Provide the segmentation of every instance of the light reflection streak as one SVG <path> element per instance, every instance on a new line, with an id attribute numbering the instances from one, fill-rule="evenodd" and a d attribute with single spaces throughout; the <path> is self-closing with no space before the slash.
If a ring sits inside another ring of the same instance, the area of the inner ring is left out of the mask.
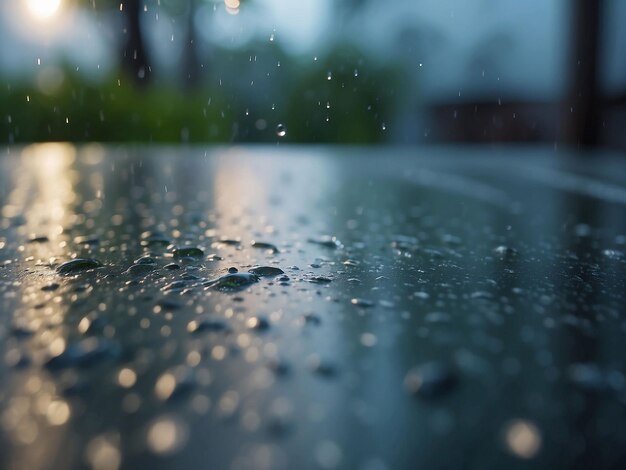
<path id="1" fill-rule="evenodd" d="M 75 148 L 68 144 L 39 144 L 24 148 L 18 166 L 12 174 L 18 175 L 2 214 L 22 218 L 16 230 L 24 240 L 35 234 L 39 237 L 47 237 L 47 241 L 22 245 L 18 248 L 19 264 L 30 271 L 32 281 L 20 284 L 19 303 L 13 314 L 13 323 L 28 332 L 26 338 L 20 340 L 8 339 L 5 363 L 10 358 L 41 363 L 51 348 L 63 348 L 66 342 L 65 331 L 62 326 L 67 308 L 58 292 L 41 292 L 41 287 L 50 281 L 50 262 L 59 255 L 64 244 L 61 237 L 66 226 L 71 219 L 72 207 L 76 199 L 74 189 L 76 177 L 71 168 L 75 158 Z M 0 427 L 15 446 L 11 456 L 10 466 L 16 468 L 43 468 L 61 455 L 67 427 L 73 413 L 72 404 L 61 397 L 57 381 L 40 367 L 26 369 L 22 374 L 14 375 L 8 390 L 8 401 L 0 413 Z"/>

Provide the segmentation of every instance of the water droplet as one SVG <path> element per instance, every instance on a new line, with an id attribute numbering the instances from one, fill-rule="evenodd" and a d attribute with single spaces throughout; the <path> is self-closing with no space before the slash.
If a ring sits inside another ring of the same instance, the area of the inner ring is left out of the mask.
<path id="1" fill-rule="evenodd" d="M 236 291 L 244 289 L 248 286 L 259 281 L 259 277 L 253 273 L 234 273 L 230 274 L 227 274 L 216 279 L 205 283 L 205 286 L 211 288 L 226 292 L 231 291 Z"/>
<path id="2" fill-rule="evenodd" d="M 270 360 L 268 364 L 268 368 L 272 371 L 278 376 L 284 376 L 289 375 L 291 370 L 291 366 L 289 362 L 285 359 L 281 357 L 275 357 Z"/>
<path id="3" fill-rule="evenodd" d="M 59 274 L 66 275 L 78 273 L 85 271 L 92 270 L 103 265 L 95 259 L 89 259 L 77 258 L 63 263 L 56 268 L 56 272 Z"/>
<path id="4" fill-rule="evenodd" d="M 504 245 L 500 245 L 493 250 L 495 254 L 501 258 L 513 257 L 517 255 L 517 251 L 513 248 Z"/>
<path id="5" fill-rule="evenodd" d="M 617 260 L 622 259 L 624 258 L 624 254 L 620 251 L 612 249 L 606 249 L 602 251 L 602 254 L 606 257 L 610 259 Z"/>
<path id="6" fill-rule="evenodd" d="M 262 331 L 266 330 L 270 328 L 270 324 L 267 318 L 263 316 L 256 316 L 249 318 L 246 322 L 246 326 L 251 329 Z"/>
<path id="7" fill-rule="evenodd" d="M 249 272 L 257 276 L 264 277 L 271 277 L 280 275 L 285 273 L 282 269 L 276 267 L 268 266 L 259 266 L 261 267 L 256 267 L 249 270 Z"/>
<path id="8" fill-rule="evenodd" d="M 322 322 L 320 317 L 314 313 L 308 312 L 310 313 L 305 313 L 302 317 L 303 320 L 305 324 L 319 326 Z"/>
<path id="9" fill-rule="evenodd" d="M 114 341 L 92 337 L 68 345 L 64 347 L 55 355 L 48 360 L 45 365 L 48 369 L 55 370 L 78 366 L 79 367 L 87 367 L 105 360 L 118 358 L 121 352 L 120 346 Z"/>
<path id="10" fill-rule="evenodd" d="M 142 246 L 152 246 L 150 245 L 167 246 L 171 244 L 170 239 L 160 232 L 146 231 L 141 234 L 141 242 Z"/>
<path id="11" fill-rule="evenodd" d="M 187 331 L 191 333 L 199 333 L 207 331 L 223 331 L 228 329 L 228 324 L 223 320 L 219 318 L 215 318 L 207 316 L 206 316 L 190 321 L 187 325 Z"/>
<path id="12" fill-rule="evenodd" d="M 32 236 L 28 241 L 28 243 L 45 243 L 49 241 L 49 238 L 46 236 Z"/>
<path id="13" fill-rule="evenodd" d="M 140 263 L 142 264 L 134 264 L 122 273 L 135 278 L 143 277 L 158 267 L 155 264 Z"/>
<path id="14" fill-rule="evenodd" d="M 46 285 L 42 287 L 41 286 L 41 290 L 45 292 L 49 292 L 57 290 L 60 286 L 60 284 L 56 283 L 50 283 Z"/>
<path id="15" fill-rule="evenodd" d="M 326 235 L 308 239 L 308 242 L 311 243 L 334 249 L 343 247 L 342 243 L 334 236 Z"/>
<path id="16" fill-rule="evenodd" d="M 451 370 L 443 364 L 436 362 L 431 362 L 422 365 L 410 370 L 407 374 L 404 381 L 405 386 L 411 394 L 424 398 L 434 398 L 450 390 L 456 383 L 455 377 Z"/>
<path id="17" fill-rule="evenodd" d="M 276 128 L 276 134 L 280 137 L 284 137 L 286 134 L 286 127 L 282 124 L 278 124 Z"/>
<path id="18" fill-rule="evenodd" d="M 205 252 L 201 249 L 196 247 L 182 247 L 174 249 L 173 253 L 175 257 L 184 257 L 199 258 L 203 256 Z"/>
<path id="19" fill-rule="evenodd" d="M 307 357 L 307 364 L 311 371 L 318 375 L 323 377 L 330 378 L 334 377 L 339 374 L 338 367 L 331 361 L 316 354 Z"/>
<path id="20" fill-rule="evenodd" d="M 358 298 L 352 298 L 351 300 L 351 304 L 352 304 L 359 307 L 365 308 L 369 308 L 374 306 L 374 302 L 371 301 L 366 299 Z"/>
<path id="21" fill-rule="evenodd" d="M 88 335 L 96 334 L 103 331 L 107 324 L 106 320 L 100 317 L 96 313 L 91 313 L 81 319 L 78 325 L 78 331 L 83 334 Z"/>
<path id="22" fill-rule="evenodd" d="M 269 243 L 256 241 L 252 241 L 250 245 L 254 248 L 263 249 L 271 252 L 271 253 L 275 254 L 280 252 L 278 248 L 274 245 Z"/>
<path id="23" fill-rule="evenodd" d="M 163 401 L 170 401 L 175 400 L 189 393 L 195 387 L 196 383 L 192 369 L 185 366 L 180 366 L 173 368 L 160 375 L 155 384 L 155 393 L 158 398 Z"/>

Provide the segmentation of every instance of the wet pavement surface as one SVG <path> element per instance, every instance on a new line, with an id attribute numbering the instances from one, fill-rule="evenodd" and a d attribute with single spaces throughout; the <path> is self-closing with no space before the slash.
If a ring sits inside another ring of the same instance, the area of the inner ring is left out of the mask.
<path id="1" fill-rule="evenodd" d="M 545 468 L 626 468 L 626 159 L 608 154 L 575 155 L 542 148 L 337 148 L 333 147 L 137 148 L 49 144 L 4 150 L 0 168 L 0 469 L 93 468 L 99 470 L 142 468 L 288 469 Z"/>

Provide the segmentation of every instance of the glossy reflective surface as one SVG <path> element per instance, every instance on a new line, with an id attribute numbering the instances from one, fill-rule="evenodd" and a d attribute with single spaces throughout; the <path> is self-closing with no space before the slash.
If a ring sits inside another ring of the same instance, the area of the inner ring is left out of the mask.
<path id="1" fill-rule="evenodd" d="M 79 147 L 52 144 L 7 150 L 0 160 L 0 468 L 356 468 L 361 469 L 526 467 L 619 468 L 626 460 L 626 310 L 626 161 L 606 154 L 586 158 L 540 149 L 439 148 L 391 149 L 280 147 L 213 149 Z"/>

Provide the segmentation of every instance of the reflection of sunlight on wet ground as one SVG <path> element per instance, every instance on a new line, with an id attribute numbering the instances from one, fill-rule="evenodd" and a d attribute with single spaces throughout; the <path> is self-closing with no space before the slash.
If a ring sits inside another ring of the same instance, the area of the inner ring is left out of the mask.
<path id="1" fill-rule="evenodd" d="M 29 282 L 19 282 L 20 307 L 15 310 L 12 321 L 14 329 L 22 332 L 17 340 L 9 339 L 5 352 L 4 360 L 7 365 L 19 368 L 22 363 L 27 369 L 11 382 L 10 399 L 2 411 L 2 428 L 16 447 L 13 464 L 23 468 L 40 468 L 61 449 L 66 435 L 61 431 L 73 413 L 67 401 L 59 396 L 56 381 L 40 368 L 27 368 L 29 362 L 41 363 L 47 354 L 62 351 L 65 346 L 64 316 L 67 307 L 54 291 L 41 291 L 50 281 L 49 263 L 62 252 L 65 242 L 60 240 L 64 229 L 73 214 L 71 206 L 75 198 L 73 188 L 75 175 L 71 169 L 75 155 L 75 148 L 66 144 L 44 144 L 26 147 L 23 151 L 9 203 L 3 207 L 3 216 L 14 221 L 29 243 L 19 246 L 18 252 L 22 262 L 35 262 L 36 267 L 28 273 Z"/>
<path id="2" fill-rule="evenodd" d="M 29 179 L 30 184 L 19 184 L 18 188 L 29 193 L 21 195 L 28 201 L 28 207 L 24 207 L 23 214 L 26 219 L 26 226 L 38 236 L 47 236 L 52 239 L 62 234 L 64 226 L 73 221 L 75 214 L 71 206 L 75 202 L 76 196 L 73 189 L 77 176 L 71 168 L 75 158 L 76 152 L 74 147 L 68 144 L 54 144 L 33 145 L 25 148 L 22 154 L 22 160 L 24 168 L 19 174 Z"/>
<path id="3" fill-rule="evenodd" d="M 396 178 L 408 168 L 417 173 L 422 168 L 406 160 L 383 163 L 359 152 L 279 149 L 177 150 L 111 150 L 55 144 L 28 147 L 0 161 L 2 217 L 0 224 L 0 375 L 0 463 L 19 468 L 68 467 L 85 463 L 97 470 L 146 467 L 185 468 L 209 461 L 217 468 L 305 468 L 412 468 L 448 451 L 483 426 L 480 441 L 499 451 L 497 463 L 532 459 L 533 464 L 563 451 L 553 432 L 570 425 L 562 400 L 580 398 L 566 377 L 572 359 L 560 342 L 574 334 L 558 321 L 587 301 L 559 281 L 563 274 L 585 266 L 566 253 L 564 229 L 591 240 L 612 257 L 597 251 L 603 277 L 586 284 L 593 293 L 605 288 L 612 295 L 595 301 L 602 312 L 618 311 L 624 294 L 617 289 L 624 229 L 622 218 L 598 236 L 579 224 L 592 222 L 578 216 L 576 229 L 562 227 L 564 208 L 555 207 L 553 191 L 538 187 L 530 199 L 506 172 L 481 170 L 479 181 L 525 203 L 523 216 L 459 191 L 477 176 L 457 165 L 460 159 L 448 158 L 436 163 L 420 162 L 430 170 L 427 180 Z M 235 267 L 244 279 L 255 264 L 274 272 L 232 291 L 215 289 L 213 281 Z M 70 258 L 95 258 L 99 267 L 63 274 L 53 269 Z M 621 338 L 619 314 L 603 316 L 611 342 Z M 436 184 L 447 172 L 465 177 Z M 589 366 L 575 369 L 588 380 Z M 434 396 L 419 395 L 428 383 Z M 436 362 L 430 369 L 418 367 L 427 360 Z"/>

